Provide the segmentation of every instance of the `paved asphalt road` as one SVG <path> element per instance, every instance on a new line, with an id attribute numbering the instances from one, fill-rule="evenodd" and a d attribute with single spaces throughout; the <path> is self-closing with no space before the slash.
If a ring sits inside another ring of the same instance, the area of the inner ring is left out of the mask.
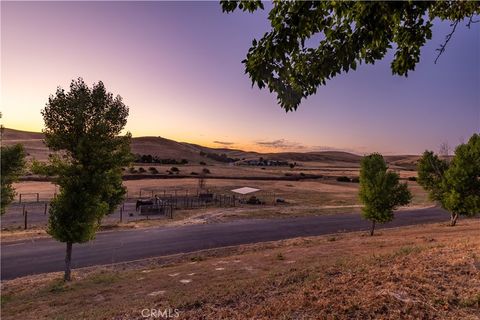
<path id="1" fill-rule="evenodd" d="M 339 214 L 322 216 L 276 219 L 257 219 L 240 220 L 231 222 L 177 227 L 160 227 L 144 229 L 104 232 L 97 234 L 96 240 L 83 244 L 73 244 L 72 268 L 74 268 L 128 261 L 139 259 L 227 246 L 277 240 L 305 236 L 310 236 L 341 232 L 368 230 L 370 224 L 357 214 Z M 62 271 L 64 266 L 65 244 L 47 238 L 32 240 L 23 240 L 1 243 L 1 279 L 5 280 L 32 274 L 58 271 Z M 448 213 L 438 208 L 429 208 L 420 210 L 398 211 L 394 221 L 380 226 L 379 228 L 403 226 L 433 222 L 448 221 L 449 217 Z"/>

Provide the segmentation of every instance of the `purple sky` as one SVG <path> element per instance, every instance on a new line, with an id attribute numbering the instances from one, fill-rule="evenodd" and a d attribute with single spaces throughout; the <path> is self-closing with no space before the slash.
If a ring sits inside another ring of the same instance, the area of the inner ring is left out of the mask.
<path id="1" fill-rule="evenodd" d="M 274 94 L 253 88 L 241 62 L 244 58 L 253 38 L 258 38 L 270 28 L 265 12 L 223 14 L 218 2 L 51 2 L 47 3 L 1 2 L 1 107 L 4 126 L 39 132 L 43 126 L 40 111 L 57 86 L 68 88 L 71 79 L 81 76 L 89 84 L 102 80 L 110 91 L 123 97 L 130 110 L 127 128 L 135 136 L 151 135 L 214 146 L 226 146 L 269 151 L 339 149 L 361 153 L 377 151 L 389 154 L 420 153 L 427 148 L 437 150 L 442 141 L 454 146 L 480 129 L 480 23 L 468 30 L 463 24 L 458 28 L 445 53 L 435 66 L 436 49 L 450 30 L 449 23 L 438 23 L 434 29 L 434 37 L 423 49 L 420 65 L 407 78 L 392 76 L 390 68 L 391 56 L 373 66 L 362 66 L 354 72 L 339 76 L 319 89 L 317 94 L 304 101 L 296 112 L 286 114 L 277 104 Z"/>

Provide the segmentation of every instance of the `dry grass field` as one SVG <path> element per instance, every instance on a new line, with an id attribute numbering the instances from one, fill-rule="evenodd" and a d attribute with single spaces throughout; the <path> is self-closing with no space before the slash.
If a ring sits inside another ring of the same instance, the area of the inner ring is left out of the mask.
<path id="1" fill-rule="evenodd" d="M 206 168 L 211 172 L 205 175 L 206 189 L 221 194 L 229 194 L 232 189 L 247 186 L 260 189 L 255 195 L 267 204 L 261 206 L 245 205 L 230 208 L 213 207 L 200 209 L 176 211 L 174 220 L 165 219 L 145 220 L 141 216 L 135 221 L 119 223 L 119 214 L 104 220 L 104 228 L 140 228 L 161 225 L 170 225 L 219 222 L 235 219 L 256 218 L 274 218 L 356 212 L 360 212 L 360 204 L 358 198 L 358 183 L 341 182 L 335 181 L 338 176 L 358 177 L 360 156 L 343 152 L 298 153 L 261 154 L 225 149 L 212 149 L 157 137 L 133 138 L 132 145 L 133 152 L 148 154 L 161 154 L 161 158 L 188 159 L 189 164 L 183 165 L 135 164 L 134 180 L 125 180 L 124 184 L 128 191 L 127 197 L 132 201 L 140 196 L 144 198 L 157 194 L 196 194 L 198 190 L 198 175 Z M 21 143 L 25 145 L 30 158 L 45 160 L 48 152 L 42 141 L 42 134 L 6 129 L 4 135 L 6 144 Z M 218 162 L 201 156 L 200 151 L 206 152 L 227 153 L 230 157 L 258 159 L 261 155 L 267 159 L 276 159 L 293 162 L 297 164 L 293 169 L 287 166 L 280 167 L 235 165 Z M 48 181 L 37 181 L 25 180 L 13 185 L 24 202 L 35 201 L 38 193 L 40 201 L 49 201 L 57 191 L 56 186 Z M 17 222 L 23 219 L 17 218 L 13 224 L 3 226 L 2 239 L 46 236 L 44 229 L 47 219 L 35 223 L 29 232 L 18 229 L 23 227 Z M 411 168 L 416 160 L 415 156 L 389 156 L 390 168 L 398 172 L 403 179 L 417 175 Z M 415 181 L 407 181 L 414 196 L 409 208 L 433 206 L 426 193 Z M 177 174 L 167 174 L 174 165 L 181 171 Z M 285 203 L 274 205 L 277 198 L 283 199 Z M 151 174 L 150 167 L 156 168 L 158 174 Z M 40 214 L 35 209 L 31 209 L 30 214 Z M 131 175 L 130 169 L 125 169 L 125 175 Z M 207 163 L 200 166 L 201 160 Z"/>
<path id="2" fill-rule="evenodd" d="M 382 230 L 374 238 L 361 233 L 339 234 L 241 246 L 159 258 L 118 265 L 74 270 L 74 282 L 67 284 L 62 283 L 60 273 L 56 273 L 20 278 L 2 283 L 2 319 L 143 319 L 142 312 L 151 314 L 152 310 L 178 309 L 180 319 L 420 319 L 480 319 L 480 238 L 478 234 L 480 221 L 476 219 L 462 219 L 457 227 L 449 227 L 444 224 L 433 224 Z"/>
<path id="3" fill-rule="evenodd" d="M 255 218 L 299 216 L 345 212 L 356 212 L 360 210 L 360 203 L 358 199 L 358 183 L 338 182 L 332 179 L 323 179 L 291 181 L 250 180 L 232 179 L 207 179 L 205 187 L 219 193 L 226 193 L 235 188 L 246 186 L 257 188 L 261 190 L 256 195 L 267 203 L 263 206 L 246 206 L 222 209 L 222 218 L 230 219 L 237 218 Z M 123 182 L 127 188 L 129 197 L 138 197 L 141 190 L 143 196 L 149 196 L 153 193 L 162 195 L 162 193 L 183 195 L 187 192 L 191 194 L 197 192 L 198 184 L 198 179 L 191 178 L 183 179 L 156 179 L 128 180 Z M 16 192 L 24 194 L 24 199 L 35 198 L 35 195 L 25 195 L 29 193 L 39 193 L 41 199 L 49 199 L 57 190 L 51 182 L 26 181 L 15 184 Z M 412 203 L 407 208 L 426 207 L 434 204 L 429 200 L 426 192 L 416 182 L 408 181 L 409 187 L 413 195 Z M 183 215 L 185 217 L 208 214 L 210 211 L 218 216 L 218 207 L 204 210 Z M 284 199 L 287 203 L 273 206 L 274 201 L 277 197 Z"/>

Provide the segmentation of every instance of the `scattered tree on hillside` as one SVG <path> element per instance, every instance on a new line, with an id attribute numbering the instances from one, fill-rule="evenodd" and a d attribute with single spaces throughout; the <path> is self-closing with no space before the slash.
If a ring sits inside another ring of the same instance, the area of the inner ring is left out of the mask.
<path id="1" fill-rule="evenodd" d="M 71 260 L 73 243 L 82 243 L 93 239 L 105 215 L 113 212 L 123 199 L 126 191 L 122 184 L 122 167 L 129 165 L 132 159 L 130 148 L 131 135 L 119 136 L 127 121 L 128 107 L 124 105 L 120 96 L 115 97 L 107 92 L 102 81 L 90 88 L 80 78 L 71 82 L 70 91 L 66 93 L 63 88 L 58 88 L 55 94 L 50 97 L 46 106 L 42 111 L 45 124 L 45 143 L 51 150 L 64 152 L 61 161 L 50 162 L 49 166 L 53 168 L 56 174 L 55 180 L 59 187 L 59 194 L 52 200 L 49 212 L 48 233 L 58 240 L 66 243 L 65 280 L 71 280 Z"/>
<path id="2" fill-rule="evenodd" d="M 302 99 L 316 93 L 317 88 L 341 73 L 356 69 L 361 63 L 372 64 L 384 58 L 388 51 L 394 48 L 394 58 L 391 64 L 392 74 L 407 76 L 420 60 L 421 49 L 432 36 L 432 26 L 435 19 L 452 21 L 452 32 L 447 35 L 444 43 L 437 49 L 438 53 L 435 63 L 444 51 L 458 25 L 465 20 L 468 28 L 475 22 L 474 17 L 480 13 L 480 3 L 473 1 L 406 1 L 402 2 L 320 1 L 274 1 L 268 16 L 272 29 L 259 40 L 254 39 L 243 63 L 253 85 L 257 85 L 261 89 L 267 87 L 271 92 L 275 92 L 279 103 L 287 112 L 296 110 Z M 264 7 L 260 0 L 251 1 L 243 0 L 239 1 L 221 0 L 222 11 L 229 13 L 234 11 L 238 8 L 243 11 L 253 12 Z"/>
<path id="3" fill-rule="evenodd" d="M 20 175 L 22 174 L 25 167 L 25 152 L 23 147 L 20 143 L 16 145 L 1 147 L 0 155 L 1 159 L 0 175 L 1 185 L 1 205 L 0 210 L 1 214 L 4 214 L 7 206 L 12 202 L 16 194 L 12 184 L 17 181 Z"/>
<path id="4" fill-rule="evenodd" d="M 389 171 L 386 163 L 382 155 L 375 153 L 363 158 L 361 162 L 360 179 L 360 190 L 359 194 L 361 202 L 365 205 L 362 209 L 362 214 L 364 218 L 372 221 L 370 235 L 373 235 L 376 222 L 383 223 L 393 220 L 394 217 L 393 212 L 398 206 L 407 205 L 411 199 L 411 194 L 407 187 L 407 183 L 399 183 L 399 174 Z"/>
<path id="5" fill-rule="evenodd" d="M 424 187 L 429 193 L 431 199 L 439 202 L 444 209 L 448 210 L 451 214 L 451 225 L 455 226 L 459 215 L 474 216 L 480 212 L 480 134 L 474 134 L 466 144 L 462 144 L 457 147 L 453 158 L 450 163 L 440 159 L 430 151 L 425 151 L 418 164 L 418 183 Z"/>

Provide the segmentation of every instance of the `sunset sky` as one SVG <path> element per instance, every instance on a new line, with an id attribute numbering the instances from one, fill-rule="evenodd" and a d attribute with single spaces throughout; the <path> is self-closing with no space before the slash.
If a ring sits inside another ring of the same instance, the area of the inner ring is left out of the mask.
<path id="1" fill-rule="evenodd" d="M 277 105 L 275 96 L 267 91 L 253 88 L 242 63 L 253 38 L 258 38 L 270 29 L 265 12 L 223 14 L 219 2 L 1 2 L 1 99 L 2 123 L 6 127 L 39 132 L 44 126 L 40 111 L 58 85 L 67 89 L 72 78 L 82 77 L 90 85 L 101 79 L 112 93 L 121 95 L 130 109 L 127 129 L 135 136 L 158 136 L 210 146 L 240 148 L 263 151 L 308 151 L 337 149 L 362 153 L 377 151 L 387 154 L 418 154 L 427 149 L 437 150 L 442 141 L 454 146 L 480 130 L 480 23 L 468 30 L 464 23 L 458 28 L 445 53 L 435 66 L 436 49 L 450 30 L 449 22 L 435 24 L 433 39 L 423 48 L 420 65 L 406 78 L 391 75 L 390 65 L 392 55 L 372 66 L 361 66 L 357 71 L 339 76 L 302 103 L 296 112 L 287 113 Z"/>

